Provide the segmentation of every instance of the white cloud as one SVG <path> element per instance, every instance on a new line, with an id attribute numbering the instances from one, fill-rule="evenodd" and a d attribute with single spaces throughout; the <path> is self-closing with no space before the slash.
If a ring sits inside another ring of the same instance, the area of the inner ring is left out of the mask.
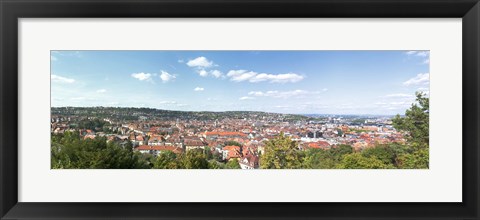
<path id="1" fill-rule="evenodd" d="M 257 75 L 258 73 L 250 71 L 244 70 L 231 70 L 227 73 L 227 77 L 231 77 L 229 78 L 233 81 L 239 82 L 243 81 L 248 80 L 253 77 Z"/>
<path id="2" fill-rule="evenodd" d="M 53 82 L 60 83 L 66 83 L 70 84 L 75 82 L 75 80 L 71 78 L 61 77 L 63 76 L 53 75 L 52 73 L 51 77 L 51 81 Z"/>
<path id="3" fill-rule="evenodd" d="M 204 88 L 200 87 L 197 87 L 193 90 L 196 91 L 204 91 Z"/>
<path id="4" fill-rule="evenodd" d="M 100 89 L 95 92 L 100 93 L 104 93 L 108 91 L 105 89 Z"/>
<path id="5" fill-rule="evenodd" d="M 260 91 L 252 91 L 248 93 L 249 95 L 260 96 L 264 96 L 265 93 Z M 272 92 L 274 91 L 269 91 Z M 277 90 L 276 92 L 278 92 Z"/>
<path id="6" fill-rule="evenodd" d="M 213 62 L 208 60 L 207 58 L 202 56 L 203 57 L 198 57 L 192 60 L 189 60 L 187 63 L 188 66 L 190 67 L 207 68 L 213 66 Z"/>
<path id="7" fill-rule="evenodd" d="M 217 70 L 213 70 L 209 72 L 211 73 L 210 74 L 216 78 L 219 78 L 223 76 L 223 73 L 221 71 Z"/>
<path id="8" fill-rule="evenodd" d="M 55 56 L 51 55 L 51 61 L 57 61 L 58 60 Z"/>
<path id="9" fill-rule="evenodd" d="M 206 70 L 202 69 L 198 70 L 197 72 L 200 76 L 204 77 L 208 76 L 208 72 Z"/>
<path id="10" fill-rule="evenodd" d="M 329 89 L 325 88 L 321 90 L 324 92 L 329 91 L 327 90 Z"/>
<path id="11" fill-rule="evenodd" d="M 321 92 L 317 91 L 295 90 L 289 91 L 278 91 L 274 90 L 276 91 L 268 91 L 264 92 L 260 91 L 252 91 L 248 93 L 248 95 L 260 97 L 265 97 L 282 98 L 286 98 L 305 95 L 311 95 L 318 94 Z"/>
<path id="12" fill-rule="evenodd" d="M 250 82 L 256 82 L 267 81 L 275 83 L 295 82 L 301 81 L 304 77 L 300 75 L 294 73 L 280 74 L 274 75 L 276 74 L 269 74 L 261 73 L 250 79 Z"/>
<path id="13" fill-rule="evenodd" d="M 429 73 L 420 73 L 416 76 L 404 82 L 403 85 L 407 86 L 416 85 L 425 85 L 429 84 Z"/>
<path id="14" fill-rule="evenodd" d="M 253 97 L 246 96 L 239 98 L 239 100 L 252 100 L 256 98 Z"/>
<path id="15" fill-rule="evenodd" d="M 162 70 L 160 76 L 160 80 L 161 78 L 162 82 L 168 82 L 175 79 L 177 77 L 174 75 L 170 74 L 167 72 Z"/>
<path id="16" fill-rule="evenodd" d="M 179 59 L 178 62 L 179 63 L 184 63 L 184 60 L 183 59 Z"/>
<path id="17" fill-rule="evenodd" d="M 144 81 L 151 80 L 151 78 L 152 74 L 148 73 L 144 73 L 143 72 L 139 73 L 135 73 L 131 74 L 132 77 L 137 79 L 141 81 Z"/>
<path id="18" fill-rule="evenodd" d="M 227 73 L 227 77 L 229 77 L 231 81 L 240 82 L 244 81 L 248 81 L 253 83 L 267 81 L 273 83 L 279 83 L 296 82 L 300 81 L 304 79 L 304 77 L 300 75 L 295 73 L 277 74 L 258 73 L 253 71 L 241 70 L 231 70 Z"/>
<path id="19" fill-rule="evenodd" d="M 198 69 L 196 71 L 200 76 L 205 77 L 210 76 L 208 75 L 215 77 L 215 78 L 219 78 L 223 77 L 223 73 L 222 72 L 218 70 L 214 70 L 208 71 L 202 68 Z"/>

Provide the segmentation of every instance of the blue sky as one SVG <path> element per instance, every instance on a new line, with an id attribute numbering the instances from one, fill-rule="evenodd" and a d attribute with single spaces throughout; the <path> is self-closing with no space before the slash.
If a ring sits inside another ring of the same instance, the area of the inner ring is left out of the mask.
<path id="1" fill-rule="evenodd" d="M 147 107 L 171 110 L 200 111 L 215 111 L 248 110 L 285 113 L 308 114 L 376 114 L 389 115 L 398 113 L 403 114 L 414 100 L 415 91 L 429 91 L 429 51 L 423 51 L 51 51 L 51 103 L 53 107 L 68 106 Z"/>

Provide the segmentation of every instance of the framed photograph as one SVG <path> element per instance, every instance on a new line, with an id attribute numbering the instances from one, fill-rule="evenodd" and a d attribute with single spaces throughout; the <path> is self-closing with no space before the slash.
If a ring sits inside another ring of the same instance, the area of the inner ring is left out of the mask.
<path id="1" fill-rule="evenodd" d="M 479 195 L 478 189 L 479 77 L 479 5 L 477 0 L 351 1 L 314 0 L 310 1 L 244 1 L 188 0 L 108 1 L 73 0 L 51 1 L 5 1 L 1 2 L 1 133 L 0 138 L 1 172 L 0 205 L 1 219 L 88 219 L 111 218 L 138 219 L 372 219 L 478 219 Z"/>

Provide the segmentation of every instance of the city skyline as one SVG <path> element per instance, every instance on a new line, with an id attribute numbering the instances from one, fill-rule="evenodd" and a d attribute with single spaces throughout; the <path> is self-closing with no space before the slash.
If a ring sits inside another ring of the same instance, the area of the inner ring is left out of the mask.
<path id="1" fill-rule="evenodd" d="M 403 114 L 415 99 L 415 91 L 422 91 L 429 95 L 429 51 L 424 51 L 51 51 L 51 107 L 75 106 L 80 107 L 102 106 L 107 107 L 144 107 L 169 110 L 190 111 L 257 111 L 294 114 L 367 114 L 386 115 Z"/>

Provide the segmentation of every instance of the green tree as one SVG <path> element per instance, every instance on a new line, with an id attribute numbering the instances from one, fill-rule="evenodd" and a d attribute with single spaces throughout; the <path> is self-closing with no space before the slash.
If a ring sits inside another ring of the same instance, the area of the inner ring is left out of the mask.
<path id="1" fill-rule="evenodd" d="M 406 132 L 408 143 L 408 149 L 401 154 L 396 159 L 396 163 L 399 168 L 412 169 L 425 169 L 429 167 L 429 98 L 424 93 L 418 92 L 416 94 L 416 103 L 412 104 L 411 108 L 406 110 L 405 117 L 400 117 L 398 114 L 393 120 L 393 124 L 396 129 Z"/>
<path id="2" fill-rule="evenodd" d="M 204 149 L 204 153 L 207 160 L 213 159 L 213 155 L 210 147 L 205 147 Z"/>
<path id="3" fill-rule="evenodd" d="M 179 165 L 177 161 L 177 156 L 174 152 L 170 151 L 166 151 L 161 153 L 160 154 L 155 160 L 153 168 L 158 169 L 175 169 L 179 168 Z"/>
<path id="4" fill-rule="evenodd" d="M 211 169 L 225 169 L 225 164 L 217 161 L 214 159 L 210 160 L 208 162 L 208 168 Z"/>
<path id="5" fill-rule="evenodd" d="M 180 156 L 180 167 L 184 169 L 208 169 L 208 162 L 202 149 L 195 149 L 187 151 Z"/>
<path id="6" fill-rule="evenodd" d="M 149 162 L 144 160 L 137 154 L 132 152 L 131 148 L 124 148 L 115 143 L 107 143 L 105 138 L 101 137 L 98 137 L 94 139 L 81 139 L 78 132 L 67 132 L 63 135 L 52 135 L 51 154 L 51 166 L 55 169 L 124 169 L 149 168 Z"/>
<path id="7" fill-rule="evenodd" d="M 303 153 L 299 149 L 298 151 L 297 143 L 284 135 L 282 132 L 278 137 L 268 141 L 265 144 L 265 152 L 260 158 L 260 165 L 262 169 L 289 169 L 302 168 Z"/>
<path id="8" fill-rule="evenodd" d="M 242 143 L 241 145 L 239 142 L 231 140 L 224 142 L 224 146 L 237 146 L 242 147 Z"/>
<path id="9" fill-rule="evenodd" d="M 362 156 L 362 154 L 358 153 L 353 153 L 351 154 L 345 155 L 342 160 L 338 166 L 338 168 L 343 169 L 381 169 L 396 168 L 391 164 L 386 164 L 382 161 L 374 157 L 370 157 L 370 158 Z"/>
<path id="10" fill-rule="evenodd" d="M 396 155 L 393 149 L 388 145 L 377 145 L 377 146 L 370 148 L 365 149 L 361 152 L 362 156 L 369 158 L 375 158 L 383 162 L 384 164 L 389 165 L 393 165 L 395 162 Z"/>
<path id="11" fill-rule="evenodd" d="M 428 148 L 424 148 L 410 154 L 406 154 L 399 156 L 398 160 L 399 168 L 406 169 L 428 169 L 429 167 L 429 150 Z"/>
<path id="12" fill-rule="evenodd" d="M 306 151 L 303 166 L 303 168 L 312 169 L 330 169 L 335 168 L 337 162 L 332 158 L 332 153 L 331 155 L 330 150 L 316 149 L 310 149 Z"/>
<path id="13" fill-rule="evenodd" d="M 228 169 L 239 169 L 241 168 L 239 162 L 237 158 L 233 158 L 231 159 L 226 163 L 225 168 Z"/>
<path id="14" fill-rule="evenodd" d="M 412 104 L 410 108 L 406 110 L 404 118 L 397 114 L 393 121 L 393 126 L 398 130 L 405 131 L 407 134 L 407 139 L 414 143 L 418 143 L 420 147 L 424 147 L 428 146 L 429 142 L 429 98 L 422 92 L 416 92 L 416 103 Z"/>
<path id="15" fill-rule="evenodd" d="M 343 144 L 336 146 L 328 150 L 331 155 L 332 159 L 337 162 L 338 162 L 342 159 L 344 155 L 353 153 L 353 149 L 352 146 Z"/>

